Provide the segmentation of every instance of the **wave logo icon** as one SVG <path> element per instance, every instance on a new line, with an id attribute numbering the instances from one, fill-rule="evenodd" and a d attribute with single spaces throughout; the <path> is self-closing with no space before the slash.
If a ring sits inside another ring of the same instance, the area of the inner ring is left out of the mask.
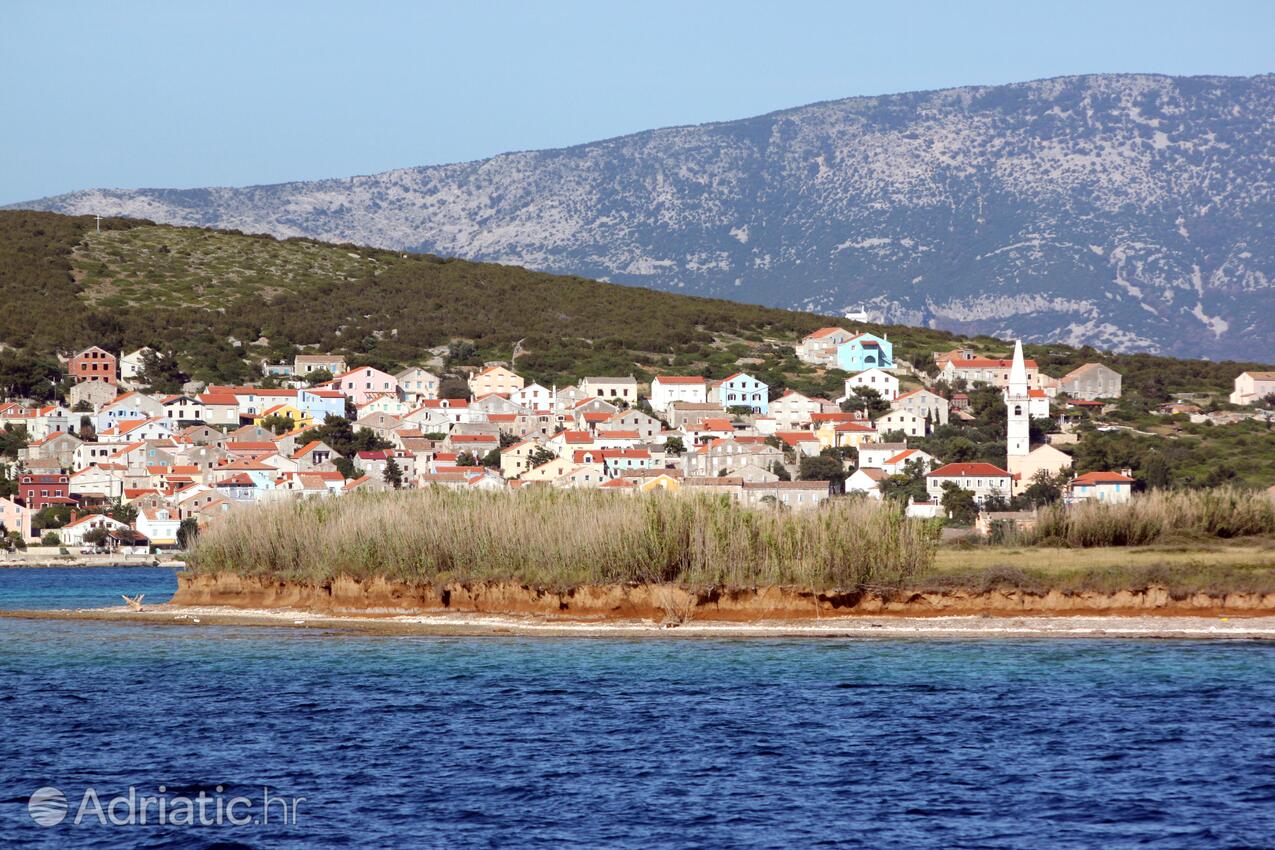
<path id="1" fill-rule="evenodd" d="M 29 815 L 36 824 L 45 827 L 52 827 L 61 823 L 67 815 L 68 809 L 67 797 L 57 788 L 45 786 L 38 789 L 31 795 L 28 804 Z"/>

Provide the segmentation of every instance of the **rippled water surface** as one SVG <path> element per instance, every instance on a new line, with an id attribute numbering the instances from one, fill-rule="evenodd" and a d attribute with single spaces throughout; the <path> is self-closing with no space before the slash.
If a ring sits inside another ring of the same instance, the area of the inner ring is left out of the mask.
<path id="1" fill-rule="evenodd" d="M 1275 846 L 1275 648 L 1254 642 L 645 640 L 369 637 L 262 629 L 161 627 L 0 619 L 0 847 L 611 847 L 1190 848 Z M 245 796 L 258 808 L 263 786 L 277 798 L 299 798 L 296 823 L 240 826 L 102 825 L 93 817 L 71 824 L 89 786 L 100 796 L 156 794 L 161 783 L 169 796 Z M 160 601 L 175 583 L 164 570 L 0 570 L 0 608 L 117 603 L 120 591 Z M 27 801 L 39 786 L 57 787 L 71 800 L 68 818 L 53 828 L 33 823 Z"/>

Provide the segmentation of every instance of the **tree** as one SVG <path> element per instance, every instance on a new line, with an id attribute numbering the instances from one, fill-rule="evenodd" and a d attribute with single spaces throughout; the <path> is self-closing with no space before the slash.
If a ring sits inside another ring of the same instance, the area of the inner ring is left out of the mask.
<path id="1" fill-rule="evenodd" d="M 1142 477 L 1148 489 L 1168 489 L 1172 483 L 1172 473 L 1169 465 L 1160 451 L 1152 451 L 1147 453 L 1146 457 L 1142 466 Z"/>
<path id="2" fill-rule="evenodd" d="M 276 434 L 281 435 L 289 432 L 293 427 L 293 421 L 277 414 L 273 414 L 263 417 L 258 423 L 260 426 L 266 428 Z"/>
<path id="3" fill-rule="evenodd" d="M 842 461 L 823 454 L 811 457 L 803 457 L 799 464 L 799 480 L 808 481 L 828 481 L 840 485 L 844 480 L 845 475 Z"/>
<path id="4" fill-rule="evenodd" d="M 305 379 L 310 386 L 331 381 L 334 377 L 332 373 L 326 369 L 316 369 L 305 375 Z"/>
<path id="5" fill-rule="evenodd" d="M 472 452 L 468 451 L 463 451 L 457 455 L 456 462 L 456 466 L 467 467 L 480 466 L 479 458 Z"/>
<path id="6" fill-rule="evenodd" d="M 60 545 L 61 541 L 60 535 L 54 531 L 47 531 L 41 538 L 41 544 L 45 546 L 55 546 Z"/>
<path id="7" fill-rule="evenodd" d="M 1061 500 L 1063 487 L 1068 480 L 1068 473 L 1064 471 L 1055 476 L 1051 476 L 1048 471 L 1042 469 L 1033 476 L 1032 483 L 1028 486 L 1017 500 L 1021 506 L 1027 509 L 1033 509 L 1056 503 Z"/>
<path id="8" fill-rule="evenodd" d="M 556 460 L 558 456 L 550 450 L 543 447 L 538 446 L 532 449 L 528 456 L 528 462 L 529 468 L 535 468 L 549 462 Z"/>
<path id="9" fill-rule="evenodd" d="M 118 521 L 131 526 L 136 521 L 138 514 L 138 508 L 132 504 L 125 504 L 117 499 L 107 513 L 108 516 Z"/>
<path id="10" fill-rule="evenodd" d="M 92 529 L 86 533 L 83 538 L 84 542 L 96 546 L 100 546 L 106 543 L 108 536 L 107 530 L 103 527 L 99 526 Z"/>
<path id="11" fill-rule="evenodd" d="M 770 471 L 776 475 L 780 481 L 791 481 L 791 475 L 786 466 L 778 461 L 774 461 L 771 465 Z"/>
<path id="12" fill-rule="evenodd" d="M 393 456 L 387 458 L 383 476 L 383 480 L 395 489 L 400 489 L 403 482 L 403 475 L 400 467 Z"/>
<path id="13" fill-rule="evenodd" d="M 83 441 L 88 442 L 96 442 L 96 430 L 90 417 L 86 415 L 80 417 L 79 427 L 77 436 Z"/>
<path id="14" fill-rule="evenodd" d="M 17 458 L 19 450 L 27 447 L 29 443 L 28 431 L 24 425 L 15 426 L 7 423 L 0 432 L 0 456 L 13 458 Z"/>
<path id="15" fill-rule="evenodd" d="M 841 407 L 844 412 L 867 410 L 868 417 L 874 419 L 887 412 L 891 409 L 890 403 L 882 397 L 879 391 L 873 387 L 854 387 L 849 397 L 842 403 Z"/>
<path id="16" fill-rule="evenodd" d="M 665 443 L 666 452 L 670 455 L 679 456 L 685 452 L 685 447 L 683 438 L 679 436 L 668 437 Z"/>
<path id="17" fill-rule="evenodd" d="M 463 379 L 456 376 L 447 376 L 441 379 L 439 389 L 439 397 L 445 399 L 453 398 L 457 399 L 469 398 L 469 387 L 467 382 Z"/>
<path id="18" fill-rule="evenodd" d="M 66 505 L 57 505 L 42 508 L 32 517 L 32 527 L 37 530 L 54 529 L 64 527 L 70 520 L 70 508 Z"/>
<path id="19" fill-rule="evenodd" d="M 940 504 L 954 524 L 966 526 L 972 525 L 977 516 L 978 508 L 972 492 L 960 487 L 954 482 L 949 481 L 942 484 L 943 493 Z"/>
<path id="20" fill-rule="evenodd" d="M 499 469 L 501 464 L 501 451 L 497 448 L 493 448 L 482 458 L 481 465 L 488 468 L 495 469 Z"/>
<path id="21" fill-rule="evenodd" d="M 356 479 L 363 475 L 363 471 L 355 464 L 351 458 L 343 456 L 339 456 L 333 459 L 333 464 L 346 480 Z"/>
<path id="22" fill-rule="evenodd" d="M 183 550 L 188 550 L 198 537 L 199 531 L 198 521 L 193 517 L 188 517 L 181 520 L 177 534 L 177 545 Z"/>
<path id="23" fill-rule="evenodd" d="M 173 394 L 181 392 L 183 385 L 189 380 L 189 376 L 180 369 L 176 354 L 171 349 L 163 354 L 153 351 L 144 352 L 142 356 L 142 368 L 139 376 L 140 382 L 146 386 L 148 391 Z"/>
<path id="24" fill-rule="evenodd" d="M 881 488 L 883 498 L 898 502 L 906 505 L 910 499 L 914 501 L 926 501 L 928 497 L 925 475 L 926 470 L 924 461 L 918 460 L 908 461 L 902 471 L 889 477 L 882 483 Z"/>

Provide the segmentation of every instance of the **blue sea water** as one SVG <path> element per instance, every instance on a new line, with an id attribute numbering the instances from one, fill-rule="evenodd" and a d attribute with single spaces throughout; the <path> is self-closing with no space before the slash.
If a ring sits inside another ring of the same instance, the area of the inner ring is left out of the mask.
<path id="1" fill-rule="evenodd" d="M 511 847 L 754 848 L 1230 848 L 1275 846 L 1275 646 L 1243 642 L 1052 640 L 756 640 L 373 637 L 282 629 L 208 628 L 0 619 L 0 847 L 143 848 Z M 160 602 L 176 584 L 169 570 L 0 570 L 0 609 L 115 604 L 123 591 Z M 263 786 L 278 804 L 268 825 L 101 824 L 92 808 L 78 826 L 72 823 L 90 787 L 102 805 L 133 786 L 136 796 L 246 798 L 238 813 L 260 817 Z M 60 789 L 70 802 L 66 820 L 49 828 L 34 823 L 27 803 L 44 785 Z M 278 823 L 283 806 L 297 798 L 296 823 Z"/>

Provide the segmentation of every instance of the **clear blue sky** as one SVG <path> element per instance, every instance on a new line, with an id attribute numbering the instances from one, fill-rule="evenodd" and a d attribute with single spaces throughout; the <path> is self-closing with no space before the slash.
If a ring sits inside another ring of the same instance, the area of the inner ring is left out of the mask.
<path id="1" fill-rule="evenodd" d="M 0 22 L 0 204 L 87 187 L 178 187 L 249 184 L 371 173 L 392 168 L 473 159 L 511 150 L 562 146 L 660 126 L 737 118 L 824 99 L 971 84 L 993 84 L 1075 73 L 1108 72 L 1248 75 L 1275 71 L 1275 2 L 1089 0 L 989 2 L 695 2 L 445 2 L 147 2 L 4 0 Z"/>

